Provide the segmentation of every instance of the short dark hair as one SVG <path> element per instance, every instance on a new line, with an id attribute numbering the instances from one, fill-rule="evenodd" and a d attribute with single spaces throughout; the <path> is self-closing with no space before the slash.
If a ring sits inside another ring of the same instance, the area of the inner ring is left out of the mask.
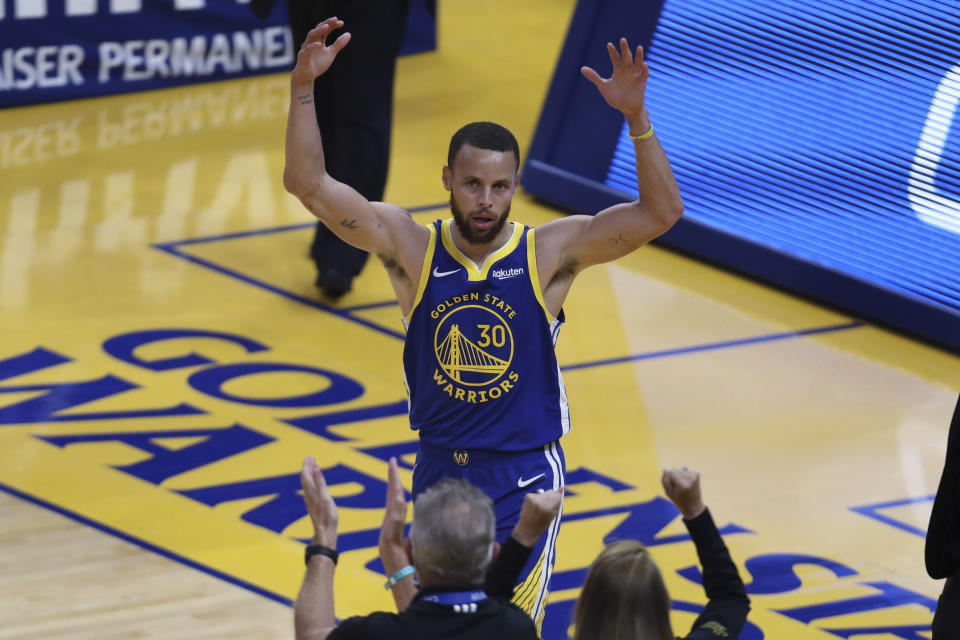
<path id="1" fill-rule="evenodd" d="M 519 147 L 515 137 L 507 128 L 492 122 L 473 122 L 462 127 L 452 136 L 448 152 L 447 164 L 452 170 L 455 159 L 463 145 L 468 144 L 479 149 L 505 152 L 512 151 L 519 170 Z"/>

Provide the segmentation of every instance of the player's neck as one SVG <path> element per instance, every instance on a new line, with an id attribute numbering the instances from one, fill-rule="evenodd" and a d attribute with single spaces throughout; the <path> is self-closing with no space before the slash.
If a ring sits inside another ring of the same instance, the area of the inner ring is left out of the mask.
<path id="1" fill-rule="evenodd" d="M 514 222 L 508 220 L 501 230 L 493 240 L 487 243 L 470 243 L 464 238 L 456 224 L 451 225 L 452 236 L 455 246 L 467 257 L 479 266 L 492 254 L 504 246 L 509 240 L 514 232 Z"/>

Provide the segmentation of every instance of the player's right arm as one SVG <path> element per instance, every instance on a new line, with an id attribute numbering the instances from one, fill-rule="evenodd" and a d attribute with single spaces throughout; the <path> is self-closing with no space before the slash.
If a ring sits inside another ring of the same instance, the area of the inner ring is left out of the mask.
<path id="1" fill-rule="evenodd" d="M 325 43 L 330 32 L 343 26 L 343 21 L 329 17 L 309 33 L 297 57 L 297 62 L 291 77 L 291 98 L 285 144 L 286 162 L 283 180 L 285 189 L 297 197 L 307 209 L 344 241 L 356 247 L 377 255 L 387 265 L 396 264 L 407 280 L 417 281 L 428 236 L 426 229 L 415 223 L 406 211 L 397 206 L 379 202 L 370 202 L 351 187 L 336 180 L 326 172 L 320 132 L 316 120 L 313 89 L 314 80 L 328 69 L 339 51 L 347 45 L 351 37 L 349 33 L 342 34 L 330 46 Z M 391 271 L 391 278 L 397 288 L 396 273 Z M 405 297 L 399 289 L 398 297 Z"/>

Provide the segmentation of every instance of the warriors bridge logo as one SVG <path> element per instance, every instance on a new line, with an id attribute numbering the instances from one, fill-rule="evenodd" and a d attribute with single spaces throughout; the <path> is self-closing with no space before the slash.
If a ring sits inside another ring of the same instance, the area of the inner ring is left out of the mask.
<path id="1" fill-rule="evenodd" d="M 431 315 L 439 319 L 434 338 L 434 348 L 440 370 L 435 371 L 434 378 L 438 385 L 453 398 L 470 403 L 482 403 L 499 398 L 510 391 L 520 376 L 510 369 L 515 349 L 514 336 L 507 319 L 516 317 L 516 311 L 501 299 L 489 294 L 473 293 L 455 297 L 438 305 Z"/>

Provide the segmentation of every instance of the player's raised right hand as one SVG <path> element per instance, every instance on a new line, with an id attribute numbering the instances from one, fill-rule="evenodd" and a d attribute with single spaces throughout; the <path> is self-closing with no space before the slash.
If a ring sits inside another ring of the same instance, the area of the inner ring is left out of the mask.
<path id="1" fill-rule="evenodd" d="M 331 32 L 344 26 L 344 22 L 335 17 L 331 17 L 320 23 L 309 32 L 297 55 L 297 62 L 292 74 L 292 84 L 303 84 L 312 83 L 314 79 L 325 73 L 332 63 L 339 51 L 343 49 L 351 39 L 351 34 L 347 32 L 343 33 L 329 46 L 325 41 Z"/>

